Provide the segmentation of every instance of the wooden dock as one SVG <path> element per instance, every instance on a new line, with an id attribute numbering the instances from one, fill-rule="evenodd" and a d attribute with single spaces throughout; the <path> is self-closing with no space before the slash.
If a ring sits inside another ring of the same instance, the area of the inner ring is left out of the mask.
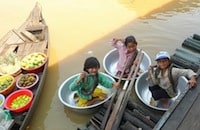
<path id="1" fill-rule="evenodd" d="M 157 124 L 154 128 L 154 130 L 192 130 L 199 130 L 200 128 L 200 122 L 199 124 L 200 116 L 200 112 L 199 108 L 200 102 L 200 78 L 198 78 L 197 83 L 198 84 L 196 88 L 188 90 L 182 98 L 170 107 L 168 111 L 166 112 L 165 113 Z"/>

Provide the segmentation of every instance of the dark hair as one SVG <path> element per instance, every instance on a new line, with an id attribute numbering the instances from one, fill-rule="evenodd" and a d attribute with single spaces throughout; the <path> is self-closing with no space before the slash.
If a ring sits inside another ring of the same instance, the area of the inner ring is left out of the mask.
<path id="1" fill-rule="evenodd" d="M 126 47 L 127 45 L 127 44 L 131 42 L 132 43 L 136 44 L 137 46 L 137 42 L 134 36 L 130 35 L 129 37 L 128 35 L 125 39 L 125 43 L 124 43 Z"/>
<path id="2" fill-rule="evenodd" d="M 87 69 L 96 67 L 99 68 L 100 68 L 100 64 L 96 57 L 88 57 L 85 61 L 83 70 L 87 72 L 88 72 Z"/>

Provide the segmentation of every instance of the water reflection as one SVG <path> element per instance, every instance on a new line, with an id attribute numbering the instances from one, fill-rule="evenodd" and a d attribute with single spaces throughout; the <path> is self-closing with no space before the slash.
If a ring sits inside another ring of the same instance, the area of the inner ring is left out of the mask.
<path id="1" fill-rule="evenodd" d="M 172 1 L 167 3 L 163 6 L 151 11 L 152 12 L 147 12 L 149 13 L 145 15 L 140 17 L 142 19 L 156 19 L 163 20 L 157 16 L 159 16 L 162 15 L 168 17 L 170 17 L 178 13 L 183 13 L 188 12 L 194 9 L 195 8 L 199 8 L 200 6 L 200 0 L 174 0 Z M 133 10 L 137 12 L 141 12 L 141 10 L 145 10 L 148 9 L 144 7 L 151 5 L 152 2 L 150 1 L 141 1 L 141 3 L 137 2 L 139 1 L 131 0 L 118 0 L 122 5 L 131 10 Z M 139 5 L 141 6 L 138 6 Z"/>
<path id="2" fill-rule="evenodd" d="M 69 117 L 70 121 L 71 121 L 77 124 L 83 124 L 83 123 L 85 124 L 89 121 L 87 120 L 93 116 L 93 114 L 83 114 L 77 113 L 72 111 L 66 107 L 65 108 L 65 112 L 67 117 Z M 82 120 L 80 120 L 81 117 Z"/>

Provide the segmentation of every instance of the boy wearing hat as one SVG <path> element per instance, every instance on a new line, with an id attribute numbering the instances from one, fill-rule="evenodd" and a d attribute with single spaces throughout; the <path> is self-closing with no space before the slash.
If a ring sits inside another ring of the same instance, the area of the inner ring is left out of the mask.
<path id="1" fill-rule="evenodd" d="M 149 84 L 149 90 L 151 91 L 153 100 L 157 101 L 161 101 L 162 107 L 164 108 L 168 108 L 170 104 L 169 101 L 169 99 L 175 97 L 177 94 L 177 88 L 178 80 L 180 76 L 184 76 L 188 78 L 189 79 L 188 81 L 190 88 L 195 87 L 197 82 L 196 80 L 196 76 L 197 74 L 190 69 L 183 69 L 172 67 L 170 59 L 170 55 L 165 51 L 160 51 L 156 56 L 157 66 L 151 67 L 153 66 L 149 67 L 147 80 Z M 150 103 L 151 105 L 155 105 L 151 102 Z"/>

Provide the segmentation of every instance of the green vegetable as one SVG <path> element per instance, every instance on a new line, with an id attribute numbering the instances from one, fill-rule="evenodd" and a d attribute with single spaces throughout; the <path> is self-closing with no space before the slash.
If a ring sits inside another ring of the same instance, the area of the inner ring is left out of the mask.
<path id="1" fill-rule="evenodd" d="M 31 97 L 27 95 L 22 95 L 20 96 L 19 96 L 16 98 L 11 102 L 11 106 L 9 106 L 13 109 L 17 109 L 20 108 L 24 106 L 30 101 Z"/>
<path id="2" fill-rule="evenodd" d="M 30 69 L 38 67 L 44 63 L 45 62 L 45 58 L 42 54 L 38 53 L 33 53 L 29 55 L 26 56 L 26 58 L 25 56 L 21 62 L 21 66 L 27 69 Z"/>

